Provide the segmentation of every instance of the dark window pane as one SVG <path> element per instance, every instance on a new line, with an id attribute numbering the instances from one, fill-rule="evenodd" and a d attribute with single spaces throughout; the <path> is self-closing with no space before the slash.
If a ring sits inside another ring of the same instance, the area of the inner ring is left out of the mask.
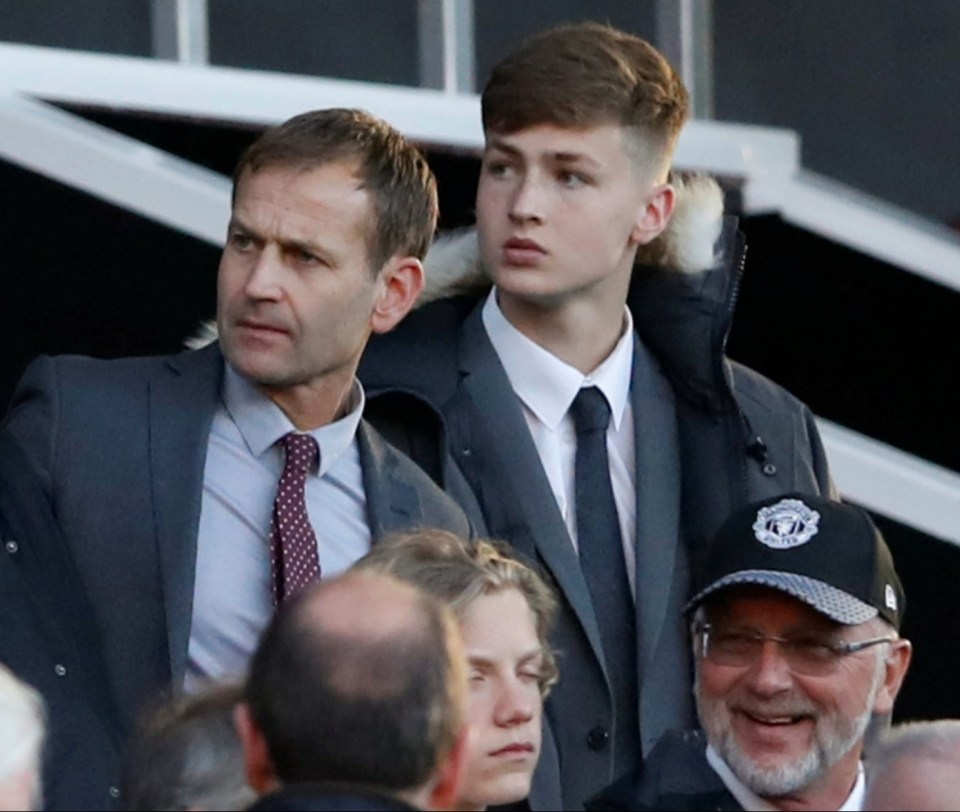
<path id="1" fill-rule="evenodd" d="M 149 0 L 76 0 L 70 3 L 59 0 L 0 0 L 0 40 L 35 45 L 139 56 L 150 56 L 152 51 L 151 5 Z"/>
<path id="2" fill-rule="evenodd" d="M 210 59 L 213 64 L 395 84 L 418 85 L 419 79 L 417 3 L 404 0 L 290 0 L 267 2 L 260 0 L 209 0 Z"/>
<path id="3" fill-rule="evenodd" d="M 478 90 L 482 88 L 493 66 L 526 37 L 555 25 L 589 20 L 608 23 L 653 41 L 655 36 L 655 3 L 634 0 L 512 0 L 476 0 L 475 5 L 475 27 L 477 47 L 477 76 Z"/>

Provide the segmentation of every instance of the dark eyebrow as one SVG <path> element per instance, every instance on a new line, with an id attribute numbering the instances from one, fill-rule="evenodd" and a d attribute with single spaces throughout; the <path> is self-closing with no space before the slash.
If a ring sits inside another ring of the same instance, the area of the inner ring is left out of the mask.
<path id="1" fill-rule="evenodd" d="M 231 217 L 228 223 L 228 232 L 237 229 L 247 232 L 253 231 L 235 214 L 231 216 Z"/>

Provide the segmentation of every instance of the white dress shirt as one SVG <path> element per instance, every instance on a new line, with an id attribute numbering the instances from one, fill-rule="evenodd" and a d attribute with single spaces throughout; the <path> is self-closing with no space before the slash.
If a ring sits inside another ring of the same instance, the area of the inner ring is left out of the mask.
<path id="1" fill-rule="evenodd" d="M 195 689 L 208 680 L 242 677 L 261 633 L 273 614 L 270 554 L 270 527 L 274 499 L 284 464 L 284 453 L 275 443 L 295 427 L 277 405 L 226 364 L 221 403 L 215 415 L 208 441 L 199 529 L 193 609 L 186 676 L 186 689 Z M 308 472 L 306 484 L 307 511 L 318 541 L 318 554 L 323 578 L 337 576 L 370 550 L 371 541 L 362 471 L 356 436 L 366 397 L 356 381 L 347 406 L 349 414 L 329 425 L 310 432 L 320 448 L 319 470 Z"/>
<path id="2" fill-rule="evenodd" d="M 707 745 L 706 754 L 707 761 L 721 779 L 726 787 L 746 812 L 777 812 L 778 808 L 757 795 L 738 778 L 711 745 Z M 863 765 L 859 762 L 857 778 L 850 794 L 838 812 L 858 812 L 862 809 L 865 792 L 865 779 Z"/>
<path id="3" fill-rule="evenodd" d="M 580 389 L 595 386 L 603 392 L 611 408 L 611 419 L 607 439 L 611 481 L 620 525 L 627 573 L 631 588 L 635 590 L 636 481 L 635 470 L 635 433 L 630 395 L 635 337 L 630 311 L 624 307 L 624 332 L 611 354 L 588 376 L 569 365 L 524 335 L 507 320 L 498 305 L 495 288 L 485 302 L 482 313 L 483 324 L 514 391 L 519 398 L 525 419 L 557 504 L 575 548 L 577 544 L 575 485 L 576 432 L 569 410 Z"/>

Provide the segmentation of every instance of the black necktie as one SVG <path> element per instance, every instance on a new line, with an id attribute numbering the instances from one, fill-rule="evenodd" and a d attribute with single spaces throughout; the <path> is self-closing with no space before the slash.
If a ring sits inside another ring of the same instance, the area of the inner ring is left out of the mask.
<path id="1" fill-rule="evenodd" d="M 575 496 L 579 558 L 600 630 L 604 656 L 614 698 L 615 726 L 615 769 L 618 774 L 634 767 L 639 756 L 639 721 L 638 717 L 635 606 L 627 575 L 620 525 L 611 482 L 606 437 L 610 419 L 610 407 L 603 393 L 595 387 L 581 389 L 569 410 L 576 426 Z"/>

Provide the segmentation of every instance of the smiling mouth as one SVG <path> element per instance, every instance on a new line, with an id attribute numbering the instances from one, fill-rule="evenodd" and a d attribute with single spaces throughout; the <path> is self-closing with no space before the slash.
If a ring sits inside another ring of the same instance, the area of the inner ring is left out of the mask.
<path id="1" fill-rule="evenodd" d="M 813 719 L 809 714 L 785 715 L 759 715 L 743 710 L 739 712 L 749 721 L 754 724 L 766 727 L 787 727 L 801 723 Z"/>

